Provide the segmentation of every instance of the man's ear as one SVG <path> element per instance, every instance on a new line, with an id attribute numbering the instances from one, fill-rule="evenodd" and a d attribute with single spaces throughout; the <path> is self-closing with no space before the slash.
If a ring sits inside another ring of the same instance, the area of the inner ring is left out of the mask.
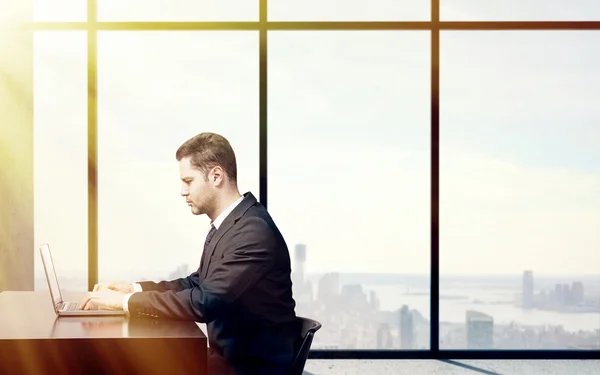
<path id="1" fill-rule="evenodd" d="M 217 166 L 213 168 L 211 175 L 211 182 L 216 183 L 220 183 L 222 180 L 224 176 L 224 172 L 222 168 L 218 166 Z"/>

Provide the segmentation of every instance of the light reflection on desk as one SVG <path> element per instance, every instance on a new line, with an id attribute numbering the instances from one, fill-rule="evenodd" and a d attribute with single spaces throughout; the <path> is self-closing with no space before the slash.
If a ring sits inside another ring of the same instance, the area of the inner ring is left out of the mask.
<path id="1" fill-rule="evenodd" d="M 64 317 L 56 317 L 52 328 L 51 337 L 56 338 L 132 338 L 155 337 L 204 337 L 203 333 L 193 321 L 182 321 L 162 319 L 144 318 L 136 318 L 132 319 L 122 316 L 100 316 L 78 317 Z"/>

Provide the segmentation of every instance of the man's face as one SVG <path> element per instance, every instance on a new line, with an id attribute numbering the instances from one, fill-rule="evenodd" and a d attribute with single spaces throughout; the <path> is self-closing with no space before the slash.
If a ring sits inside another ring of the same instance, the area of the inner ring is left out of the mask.
<path id="1" fill-rule="evenodd" d="M 179 168 L 182 185 L 181 195 L 186 198 L 186 202 L 191 208 L 191 212 L 195 215 L 207 214 L 214 210 L 216 191 L 210 171 L 207 178 L 202 171 L 193 167 L 190 162 L 190 157 L 180 159 Z"/>

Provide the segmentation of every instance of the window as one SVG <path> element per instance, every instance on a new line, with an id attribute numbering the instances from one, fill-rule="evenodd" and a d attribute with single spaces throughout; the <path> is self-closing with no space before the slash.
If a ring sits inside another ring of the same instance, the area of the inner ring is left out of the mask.
<path id="1" fill-rule="evenodd" d="M 48 287 L 38 247 L 47 242 L 50 246 L 61 288 L 65 290 L 87 290 L 88 235 L 87 157 L 87 41 L 85 32 L 36 31 L 34 37 L 34 227 L 35 290 L 47 290 Z"/>
<path id="2" fill-rule="evenodd" d="M 470 32 L 443 32 L 441 36 L 440 132 L 440 347 L 447 349 L 574 349 L 592 348 L 600 341 L 600 231 L 600 106 L 600 88 L 590 82 L 600 81 L 600 54 L 591 52 L 600 50 L 600 34 L 596 32 L 560 31 L 534 31 Z"/>
<path id="3" fill-rule="evenodd" d="M 35 58 L 35 279 L 44 281 L 36 246 L 49 242 L 66 289 L 85 289 L 87 282 L 173 279 L 197 270 L 209 219 L 191 215 L 181 196 L 175 152 L 181 143 L 202 131 L 215 131 L 229 138 L 238 156 L 240 189 L 263 199 L 289 244 L 298 314 L 313 317 L 324 323 L 311 348 L 322 358 L 401 358 L 424 355 L 439 358 L 453 348 L 460 358 L 590 358 L 600 346 L 600 243 L 599 160 L 599 72 L 600 8 L 594 0 L 559 1 L 387 0 L 333 2 L 308 0 L 195 1 L 117 0 L 88 1 L 34 0 Z M 87 129 L 97 132 L 98 197 L 87 192 Z M 4 17 L 6 45 L 28 48 L 11 26 L 27 12 L 18 11 L 18 17 Z M 88 242 L 87 223 L 98 224 L 98 243 Z M 98 214 L 86 211 L 88 204 L 98 204 Z M 14 155 L 0 149 L 3 162 Z M 442 22 L 430 22 L 438 13 Z M 413 349 L 431 349 L 418 355 Z M 518 349 L 490 352 L 485 349 Z"/>
<path id="4" fill-rule="evenodd" d="M 430 1 L 416 0 L 347 0 L 343 2 L 343 7 L 337 0 L 268 0 L 268 15 L 269 21 L 426 21 L 430 20 Z"/>
<path id="5" fill-rule="evenodd" d="M 439 0 L 440 6 L 440 19 L 444 21 L 585 21 L 596 20 L 600 18 L 600 4 L 594 0 L 512 0 L 492 1 L 470 0 Z"/>
<path id="6" fill-rule="evenodd" d="M 259 12 L 258 8 L 259 0 L 171 0 L 167 2 L 163 0 L 103 0 L 98 2 L 98 21 L 120 21 L 124 22 L 141 21 L 177 21 L 181 22 L 186 21 L 258 21 Z"/>
<path id="7" fill-rule="evenodd" d="M 323 323 L 323 328 L 315 337 L 314 348 L 363 349 L 423 349 L 429 347 L 429 208 L 430 164 L 429 151 L 430 131 L 429 104 L 430 74 L 428 63 L 430 57 L 429 34 L 425 32 L 380 31 L 370 32 L 284 32 L 269 32 L 269 114 L 268 154 L 269 209 L 288 243 L 293 263 L 294 292 L 299 314 L 313 317 Z"/>
<path id="8" fill-rule="evenodd" d="M 84 22 L 87 18 L 87 0 L 32 0 L 33 6 L 33 20 L 37 22 Z"/>
<path id="9" fill-rule="evenodd" d="M 180 196 L 181 184 L 175 153 L 180 144 L 202 131 L 218 132 L 228 138 L 237 154 L 240 190 L 251 191 L 258 197 L 259 140 L 258 129 L 258 33 L 238 31 L 202 31 L 194 32 L 101 32 L 98 37 L 98 192 L 99 281 L 121 280 L 126 281 L 175 278 L 188 275 L 198 268 L 205 238 L 209 228 L 209 220 L 205 215 L 198 217 L 191 214 L 184 198 Z"/>

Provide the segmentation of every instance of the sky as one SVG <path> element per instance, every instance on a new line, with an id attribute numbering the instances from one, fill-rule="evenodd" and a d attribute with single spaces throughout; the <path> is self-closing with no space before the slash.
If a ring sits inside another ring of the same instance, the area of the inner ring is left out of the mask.
<path id="1" fill-rule="evenodd" d="M 600 274 L 600 88 L 595 84 L 600 78 L 600 32 L 554 31 L 452 31 L 440 33 L 440 270 L 442 274 L 508 274 L 533 269 L 535 273 Z M 289 31 L 268 33 L 268 121 L 269 210 L 288 243 L 292 258 L 295 243 L 307 244 L 307 272 L 428 273 L 430 262 L 430 35 L 424 31 Z M 237 154 L 240 190 L 259 196 L 259 100 L 258 31 L 205 31 L 201 32 L 101 32 L 98 37 L 98 79 L 99 257 L 100 279 L 127 279 L 147 274 L 167 274 L 183 263 L 198 267 L 209 218 L 193 216 L 181 196 L 175 151 L 180 144 L 201 131 L 212 131 L 227 136 Z M 50 242 L 58 273 L 87 275 L 87 57 L 85 32 L 37 32 L 35 38 L 35 244 Z M 347 16 L 332 4 L 316 8 L 316 1 L 287 2 L 271 0 L 269 14 L 275 20 L 292 20 L 291 15 L 309 20 L 405 17 L 406 21 L 427 19 L 430 2 L 409 2 L 371 1 L 368 11 L 349 1 Z M 498 2 L 494 7 L 471 1 L 442 1 L 442 17 L 481 19 L 521 19 L 510 13 L 518 2 Z M 552 1 L 561 11 L 546 5 L 541 19 L 600 17 L 600 6 L 581 0 L 567 9 L 566 1 Z M 187 20 L 195 14 L 173 5 L 172 14 L 152 10 L 157 1 L 148 1 L 147 11 L 138 18 L 160 17 Z M 115 19 L 134 14 L 115 1 L 104 1 L 99 16 Z M 210 20 L 226 20 L 223 13 L 241 1 L 233 1 L 222 7 L 207 1 Z M 234 15 L 235 20 L 253 20 L 255 10 L 246 5 Z M 523 18 L 536 19 L 532 9 L 521 4 Z M 41 263 L 36 255 L 36 275 L 43 277 Z"/>

